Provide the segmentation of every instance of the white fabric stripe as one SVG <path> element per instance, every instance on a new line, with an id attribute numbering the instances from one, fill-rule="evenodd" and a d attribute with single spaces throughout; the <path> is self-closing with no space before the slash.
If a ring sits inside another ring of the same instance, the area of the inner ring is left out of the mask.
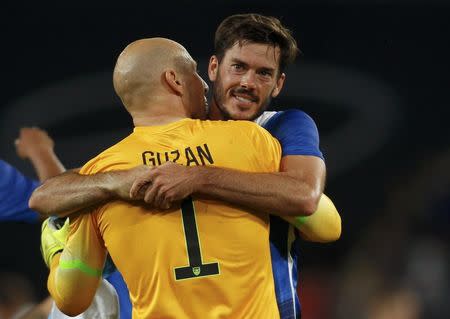
<path id="1" fill-rule="evenodd" d="M 294 287 L 292 270 L 293 272 L 293 259 L 291 253 L 291 251 L 292 245 L 295 239 L 295 235 L 293 226 L 289 224 L 288 235 L 288 239 L 287 243 L 288 247 L 288 265 L 289 275 L 291 290 L 293 305 L 294 312 L 295 316 L 296 319 L 297 317 L 297 312 L 295 300 L 296 294 L 296 288 Z"/>
<path id="2" fill-rule="evenodd" d="M 259 118 L 254 119 L 254 122 L 263 127 L 264 127 L 269 120 L 278 112 L 274 111 L 266 111 L 258 117 Z"/>

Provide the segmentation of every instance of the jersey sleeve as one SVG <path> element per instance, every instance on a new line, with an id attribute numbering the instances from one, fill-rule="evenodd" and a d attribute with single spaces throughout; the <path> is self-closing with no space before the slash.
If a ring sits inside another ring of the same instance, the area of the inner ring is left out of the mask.
<path id="1" fill-rule="evenodd" d="M 102 278 L 102 271 L 105 261 L 107 252 L 102 239 L 98 234 L 92 214 L 81 214 L 70 220 L 70 230 L 66 245 L 59 259 L 58 263 L 52 264 L 48 284 L 48 288 L 52 297 L 60 310 L 65 313 L 71 315 L 75 315 L 84 311 L 88 308 L 94 297 L 99 283 Z"/>
<path id="2" fill-rule="evenodd" d="M 105 152 L 87 162 L 80 170 L 79 173 L 84 175 L 88 175 L 103 172 L 118 170 L 128 169 L 133 166 L 130 162 L 124 160 L 122 155 L 112 152 Z"/>
<path id="3" fill-rule="evenodd" d="M 323 155 L 319 147 L 319 135 L 317 127 L 313 119 L 303 111 L 295 109 L 283 111 L 278 112 L 269 119 L 264 126 L 273 136 L 279 140 L 282 148 L 282 156 L 291 155 L 305 155 L 316 156 L 324 159 Z"/>
<path id="4" fill-rule="evenodd" d="M 36 223 L 39 218 L 39 214 L 31 210 L 28 205 L 28 201 L 33 191 L 39 186 L 39 182 L 26 177 L 15 168 L 4 161 L 0 160 L 0 221 L 17 221 L 31 223 Z"/>
<path id="5" fill-rule="evenodd" d="M 85 311 L 92 301 L 99 283 L 102 278 L 102 274 L 107 254 L 107 251 L 103 239 L 99 233 L 97 223 L 97 219 L 98 211 L 102 208 L 97 208 L 88 212 L 81 212 L 75 216 L 70 218 L 70 230 L 66 245 L 61 255 L 57 264 L 52 266 L 48 282 L 48 286 L 50 293 L 59 309 L 66 314 L 75 315 Z M 80 174 L 88 175 L 100 172 L 113 166 L 108 164 L 108 155 L 101 154 L 85 164 L 80 170 Z"/>
<path id="6" fill-rule="evenodd" d="M 329 197 L 324 194 L 322 194 L 315 213 L 310 216 L 295 217 L 293 224 L 300 230 L 304 239 L 315 242 L 328 242 L 333 241 L 340 237 L 341 231 L 341 217 L 334 204 Z"/>

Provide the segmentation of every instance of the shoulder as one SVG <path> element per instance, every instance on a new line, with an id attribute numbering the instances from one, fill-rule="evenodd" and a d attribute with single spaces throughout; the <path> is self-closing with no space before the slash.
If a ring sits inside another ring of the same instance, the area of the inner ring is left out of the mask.
<path id="1" fill-rule="evenodd" d="M 111 146 L 100 153 L 86 162 L 80 170 L 80 174 L 91 174 L 110 170 L 114 170 L 115 166 L 123 164 L 125 160 L 124 154 L 126 154 L 126 150 L 136 141 L 135 135 L 131 134 L 117 143 Z"/>
<path id="2" fill-rule="evenodd" d="M 230 130 L 234 131 L 237 136 L 242 137 L 243 133 L 245 133 L 251 136 L 257 135 L 260 136 L 270 136 L 272 139 L 272 135 L 262 126 L 252 121 L 244 120 L 238 120 L 234 121 L 230 120 L 229 122 L 228 120 L 230 126 L 229 130 Z"/>
<path id="3" fill-rule="evenodd" d="M 252 121 L 242 120 L 229 120 L 227 121 L 207 121 L 206 125 L 210 125 L 211 128 L 218 129 L 213 132 L 223 141 L 227 140 L 231 143 L 237 143 L 243 146 L 246 145 L 261 144 L 259 143 L 269 144 L 278 143 L 278 141 L 264 128 Z"/>
<path id="4" fill-rule="evenodd" d="M 205 126 L 207 126 L 215 128 L 220 128 L 229 129 L 235 127 L 241 127 L 246 129 L 251 128 L 258 125 L 252 121 L 238 120 L 206 120 L 204 121 L 199 121 Z"/>
<path id="5" fill-rule="evenodd" d="M 279 127 L 287 128 L 296 127 L 296 128 L 303 127 L 317 127 L 312 117 L 305 112 L 299 109 L 289 109 L 284 111 L 274 112 L 270 112 L 271 114 L 266 115 L 264 120 L 261 125 L 268 129 Z"/>
<path id="6" fill-rule="evenodd" d="M 207 121 L 202 121 L 205 127 L 208 127 L 213 130 L 220 131 L 226 131 L 228 136 L 238 136 L 244 133 L 252 134 L 253 133 L 259 134 L 260 132 L 264 132 L 267 130 L 262 129 L 261 126 L 252 121 L 240 120 L 215 121 L 209 120 Z"/>
<path id="7" fill-rule="evenodd" d="M 304 134 L 309 132 L 313 134 L 318 134 L 316 125 L 313 119 L 305 112 L 299 109 L 289 109 L 284 111 L 272 112 L 265 112 L 259 117 L 254 121 L 263 127 L 267 130 L 272 134 L 278 138 L 280 137 L 279 135 L 285 136 L 289 134 Z"/>
<path id="8" fill-rule="evenodd" d="M 271 120 L 274 116 L 277 117 L 283 112 L 271 111 L 265 111 L 265 112 L 255 119 L 254 122 L 259 125 L 263 127 L 267 124 L 267 122 Z"/>
<path id="9" fill-rule="evenodd" d="M 270 132 L 274 137 L 278 139 L 281 144 L 283 152 L 283 156 L 288 155 L 314 155 L 323 158 L 323 156 L 319 148 L 319 135 L 317 127 L 313 119 L 305 112 L 299 109 L 288 109 L 288 110 L 276 112 L 271 112 L 265 116 L 265 120 L 262 120 L 263 126 L 266 130 Z"/>

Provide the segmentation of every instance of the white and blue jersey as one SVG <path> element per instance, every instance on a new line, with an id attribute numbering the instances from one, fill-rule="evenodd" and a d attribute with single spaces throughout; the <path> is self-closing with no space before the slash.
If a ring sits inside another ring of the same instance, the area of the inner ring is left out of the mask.
<path id="1" fill-rule="evenodd" d="M 299 250 L 298 252 L 299 240 L 298 233 L 289 223 L 277 216 L 271 215 L 270 220 L 270 242 L 272 265 L 277 301 L 281 319 L 297 319 L 301 318 L 301 307 L 297 293 Z M 263 127 L 279 140 L 282 148 L 282 156 L 293 155 L 305 155 L 316 156 L 323 159 L 323 155 L 319 148 L 319 136 L 317 128 L 312 118 L 300 110 L 293 109 L 279 112 L 265 112 L 254 121 Z"/>
<path id="2" fill-rule="evenodd" d="M 28 201 L 35 188 L 39 186 L 39 182 L 26 177 L 16 169 L 4 161 L 0 159 L 0 221 L 12 221 L 32 223 L 38 223 L 39 215 L 28 207 Z"/>

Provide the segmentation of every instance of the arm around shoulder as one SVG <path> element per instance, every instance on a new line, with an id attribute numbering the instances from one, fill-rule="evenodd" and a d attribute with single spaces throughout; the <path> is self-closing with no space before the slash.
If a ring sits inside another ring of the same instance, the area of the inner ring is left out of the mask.
<path id="1" fill-rule="evenodd" d="M 47 216 L 54 215 L 61 217 L 69 216 L 72 213 L 101 202 L 103 200 L 110 198 L 110 195 L 102 185 L 105 183 L 103 176 L 86 176 L 79 174 L 79 169 L 74 169 L 57 176 L 48 179 L 33 192 L 29 200 L 29 207 L 38 212 Z"/>
<path id="2" fill-rule="evenodd" d="M 87 175 L 80 174 L 79 169 L 75 169 L 49 179 L 34 191 L 29 201 L 29 206 L 33 209 L 45 215 L 55 215 L 60 217 L 64 217 L 76 212 L 104 203 L 105 201 L 117 199 L 130 200 L 130 188 L 136 178 L 151 170 L 151 166 L 141 165 L 134 168 L 126 170 L 118 170 Z"/>

